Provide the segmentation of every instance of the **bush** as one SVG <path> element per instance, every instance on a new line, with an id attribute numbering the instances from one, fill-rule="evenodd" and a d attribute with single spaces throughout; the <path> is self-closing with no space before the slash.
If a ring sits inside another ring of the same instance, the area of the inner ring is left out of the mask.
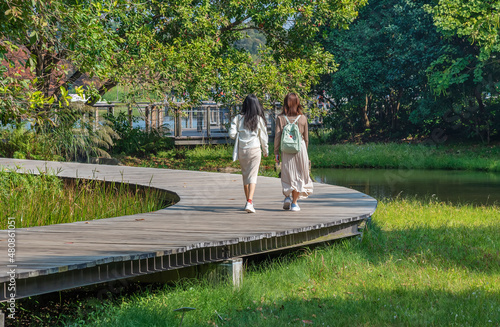
<path id="1" fill-rule="evenodd" d="M 51 138 L 46 135 L 37 135 L 34 130 L 29 129 L 26 125 L 19 125 L 15 128 L 8 128 L 0 131 L 0 156 L 19 159 L 52 160 L 61 160 L 62 158 L 57 152 L 58 147 L 50 144 L 46 141 Z"/>
<path id="2" fill-rule="evenodd" d="M 6 157 L 25 159 L 68 161 L 88 162 L 91 157 L 100 156 L 109 157 L 107 151 L 113 143 L 113 138 L 117 138 L 118 134 L 114 132 L 106 121 L 96 124 L 89 113 L 94 109 L 86 107 L 84 108 L 68 108 L 59 111 L 50 117 L 46 122 L 31 126 L 27 123 L 16 125 L 16 128 L 8 127 L 0 131 L 0 155 Z"/>
<path id="3" fill-rule="evenodd" d="M 131 125 L 125 112 L 121 112 L 115 116 L 107 114 L 105 117 L 110 123 L 112 128 L 120 137 L 115 143 L 111 149 L 112 153 L 134 156 L 143 156 L 151 154 L 155 154 L 161 151 L 165 151 L 173 148 L 174 144 L 173 140 L 166 136 L 164 132 L 156 130 L 152 130 L 148 132 L 144 131 L 139 128 L 133 128 Z"/>

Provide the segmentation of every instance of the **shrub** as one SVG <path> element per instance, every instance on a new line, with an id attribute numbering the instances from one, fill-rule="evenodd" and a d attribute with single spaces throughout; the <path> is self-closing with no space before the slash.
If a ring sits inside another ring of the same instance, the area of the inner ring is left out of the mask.
<path id="1" fill-rule="evenodd" d="M 128 117 L 125 112 L 121 112 L 115 116 L 106 114 L 105 117 L 110 123 L 113 130 L 118 134 L 119 138 L 112 147 L 111 151 L 116 154 L 124 154 L 134 156 L 143 156 L 151 154 L 155 154 L 161 151 L 165 151 L 173 148 L 174 144 L 173 140 L 165 135 L 164 131 L 154 130 L 154 129 L 148 132 L 144 131 L 139 128 L 133 128 L 130 123 Z"/>

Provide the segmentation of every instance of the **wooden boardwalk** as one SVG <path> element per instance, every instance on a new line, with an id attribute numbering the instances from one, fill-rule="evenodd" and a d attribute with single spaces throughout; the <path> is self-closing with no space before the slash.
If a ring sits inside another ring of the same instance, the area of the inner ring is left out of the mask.
<path id="1" fill-rule="evenodd" d="M 300 203 L 301 212 L 282 211 L 281 183 L 277 178 L 259 177 L 254 203 L 258 213 L 248 214 L 242 210 L 245 200 L 240 175 L 176 170 L 8 159 L 0 158 L 0 167 L 18 167 L 18 171 L 35 173 L 39 170 L 60 171 L 59 176 L 71 178 L 91 178 L 149 186 L 175 193 L 180 198 L 179 202 L 169 208 L 149 213 L 90 221 L 20 229 L 16 229 L 16 267 L 12 267 L 7 255 L 7 232 L 3 230 L 0 236 L 0 281 L 3 291 L 0 296 L 0 301 L 8 300 L 9 270 L 14 268 L 18 298 L 190 266 L 276 250 L 313 241 L 323 237 L 337 238 L 356 235 L 359 222 L 370 217 L 375 210 L 378 201 L 362 193 L 347 188 L 315 183 L 314 195 Z"/>

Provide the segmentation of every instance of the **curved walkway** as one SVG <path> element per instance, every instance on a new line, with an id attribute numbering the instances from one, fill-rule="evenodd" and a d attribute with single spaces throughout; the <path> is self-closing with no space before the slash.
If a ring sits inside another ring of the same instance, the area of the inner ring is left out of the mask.
<path id="1" fill-rule="evenodd" d="M 9 270 L 15 269 L 17 288 L 17 298 L 140 275 L 222 260 L 255 253 L 260 253 L 300 244 L 337 233 L 335 238 L 355 235 L 359 223 L 373 214 L 377 204 L 376 200 L 362 193 L 348 188 L 316 183 L 313 196 L 299 203 L 303 211 L 291 212 L 282 210 L 281 184 L 279 178 L 259 177 L 255 200 L 256 214 L 248 214 L 242 210 L 245 200 L 240 175 L 232 174 L 72 163 L 49 162 L 0 158 L 0 167 L 18 168 L 20 172 L 36 173 L 40 170 L 59 171 L 58 176 L 72 178 L 91 178 L 149 186 L 177 193 L 180 199 L 175 205 L 155 212 L 90 221 L 20 229 L 16 229 L 16 267 L 10 267 L 7 254 L 7 234 L 5 229 L 0 236 L 0 282 L 4 285 L 0 302 L 8 299 Z"/>

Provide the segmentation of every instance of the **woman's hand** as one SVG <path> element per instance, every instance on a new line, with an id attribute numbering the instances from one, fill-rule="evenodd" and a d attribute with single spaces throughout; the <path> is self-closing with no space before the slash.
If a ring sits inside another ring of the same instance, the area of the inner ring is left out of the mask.
<path id="1" fill-rule="evenodd" d="M 275 157 L 276 164 L 277 163 L 279 163 L 279 155 L 278 153 Z"/>

